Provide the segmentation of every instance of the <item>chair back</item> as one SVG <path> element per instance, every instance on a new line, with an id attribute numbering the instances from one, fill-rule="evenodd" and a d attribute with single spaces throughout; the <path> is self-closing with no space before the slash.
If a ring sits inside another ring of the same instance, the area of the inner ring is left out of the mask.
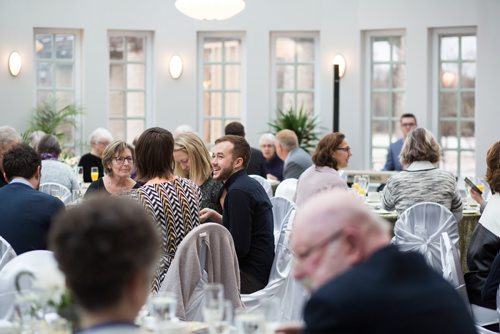
<path id="1" fill-rule="evenodd" d="M 254 179 L 258 181 L 262 186 L 269 197 L 270 198 L 274 197 L 273 196 L 273 192 L 271 184 L 263 177 L 259 175 L 254 174 L 250 174 L 249 176 Z"/>
<path id="2" fill-rule="evenodd" d="M 38 288 L 43 288 L 47 284 L 54 288 L 58 286 L 62 288 L 64 285 L 64 276 L 60 271 L 54 257 L 53 252 L 44 250 L 37 250 L 26 252 L 17 256 L 7 263 L 0 272 L 0 319 L 8 320 L 12 317 L 14 309 L 15 299 L 17 291 L 16 286 L 16 280 L 22 291 L 28 291 L 32 289 L 39 283 Z M 19 273 L 28 272 L 32 274 L 32 279 L 28 279 L 30 275 L 26 275 L 23 279 L 19 279 Z"/>
<path id="3" fill-rule="evenodd" d="M 447 232 L 452 244 L 456 246 L 459 238 L 458 229 L 458 225 L 452 213 L 445 207 L 437 203 L 429 202 L 423 202 L 414 205 L 404 211 L 396 222 L 394 229 L 394 234 L 393 243 L 398 246 L 401 251 L 416 251 L 423 254 L 428 264 L 440 273 L 442 272 L 441 251 L 441 245 L 440 240 L 442 232 Z"/>
<path id="4" fill-rule="evenodd" d="M 461 266 L 459 253 L 457 248 L 452 242 L 447 232 L 442 232 L 440 239 L 441 254 L 442 270 L 443 277 L 454 287 L 464 300 L 467 305 L 469 305 L 469 303 L 463 272 Z"/>
<path id="5" fill-rule="evenodd" d="M 280 182 L 280 183 L 277 187 L 275 192 L 275 196 L 283 197 L 293 202 L 295 201 L 295 195 L 297 187 L 298 179 L 294 178 L 289 178 Z"/>
<path id="6" fill-rule="evenodd" d="M 12 247 L 4 238 L 0 236 L 0 270 L 11 260 L 17 255 L 16 253 Z"/>
<path id="7" fill-rule="evenodd" d="M 203 321 L 202 311 L 204 292 L 204 288 L 207 283 L 223 283 L 225 298 L 231 300 L 235 308 L 243 307 L 240 297 L 240 282 L 239 267 L 232 237 L 228 230 L 222 225 L 215 223 L 205 223 L 190 231 L 179 245 L 175 255 L 159 291 L 171 291 L 177 296 L 177 317 L 182 320 L 191 321 Z"/>
<path id="8" fill-rule="evenodd" d="M 290 241 L 295 214 L 295 210 L 293 210 L 286 221 L 283 222 L 278 242 L 276 248 L 275 257 L 272 266 L 268 283 L 264 289 L 255 292 L 251 294 L 242 294 L 241 297 L 246 309 L 266 311 L 266 302 L 273 299 L 278 301 L 283 306 L 277 310 L 278 321 L 282 322 L 287 321 L 298 321 L 302 320 L 302 315 L 303 307 L 308 296 L 308 294 L 301 284 L 295 280 L 292 274 L 293 268 L 293 255 L 291 248 Z"/>
<path id="9" fill-rule="evenodd" d="M 45 182 L 47 183 L 40 184 L 39 190 L 47 194 L 52 195 L 55 193 L 59 194 L 58 197 L 64 204 L 69 204 L 71 201 L 72 194 L 70 190 L 66 187 L 60 184 L 51 182 Z"/>
<path id="10" fill-rule="evenodd" d="M 291 201 L 283 197 L 272 197 L 271 200 L 273 214 L 274 226 L 274 232 L 275 250 L 276 250 L 278 243 L 283 224 L 288 221 L 291 213 L 296 210 L 296 205 Z"/>

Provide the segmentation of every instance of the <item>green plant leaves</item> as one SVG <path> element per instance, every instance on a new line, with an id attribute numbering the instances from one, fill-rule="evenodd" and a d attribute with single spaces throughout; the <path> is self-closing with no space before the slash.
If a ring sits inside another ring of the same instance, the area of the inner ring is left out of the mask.
<path id="1" fill-rule="evenodd" d="M 315 147 L 318 137 L 316 130 L 318 123 L 317 117 L 310 114 L 304 111 L 303 106 L 297 111 L 290 107 L 288 111 L 284 112 L 280 109 L 276 119 L 268 124 L 274 131 L 276 133 L 284 129 L 288 129 L 294 131 L 298 138 L 299 146 L 306 150 L 309 150 Z"/>

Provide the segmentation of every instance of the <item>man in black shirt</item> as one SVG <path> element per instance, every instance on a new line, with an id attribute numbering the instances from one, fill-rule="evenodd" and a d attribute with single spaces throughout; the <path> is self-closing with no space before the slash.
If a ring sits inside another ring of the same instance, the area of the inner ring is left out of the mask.
<path id="1" fill-rule="evenodd" d="M 261 185 L 246 174 L 245 169 L 250 157 L 250 146 L 242 136 L 227 135 L 216 140 L 213 150 L 213 178 L 224 181 L 224 185 L 221 197 L 223 205 L 223 214 L 219 215 L 216 211 L 206 208 L 201 210 L 201 220 L 222 223 L 230 232 L 233 238 L 240 268 L 241 288 L 241 293 L 248 294 L 264 288 L 267 284 L 274 257 L 274 246 L 272 206 L 267 194 Z"/>

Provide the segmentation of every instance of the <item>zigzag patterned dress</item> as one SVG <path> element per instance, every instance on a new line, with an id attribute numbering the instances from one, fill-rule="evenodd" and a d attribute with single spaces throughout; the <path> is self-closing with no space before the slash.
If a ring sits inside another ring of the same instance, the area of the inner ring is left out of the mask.
<path id="1" fill-rule="evenodd" d="M 139 201 L 153 218 L 160 232 L 162 241 L 161 257 L 159 266 L 156 271 L 153 279 L 151 291 L 154 293 L 158 292 L 159 288 L 172 261 L 178 246 L 188 232 L 200 224 L 199 216 L 201 195 L 200 188 L 193 182 L 184 178 L 179 177 L 171 181 L 157 184 L 145 185 L 138 189 L 136 194 Z"/>

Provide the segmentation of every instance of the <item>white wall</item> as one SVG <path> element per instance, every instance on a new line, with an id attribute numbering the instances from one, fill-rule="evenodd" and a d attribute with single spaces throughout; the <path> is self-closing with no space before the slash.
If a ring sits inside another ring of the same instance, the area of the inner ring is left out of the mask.
<path id="1" fill-rule="evenodd" d="M 197 81 L 197 33 L 203 31 L 240 31 L 245 33 L 246 49 L 246 127 L 250 142 L 255 146 L 261 132 L 267 130 L 267 123 L 274 113 L 270 104 L 270 33 L 274 31 L 318 31 L 320 35 L 319 108 L 317 112 L 323 126 L 332 129 L 332 57 L 341 52 L 347 59 L 347 74 L 341 81 L 340 130 L 346 133 L 354 152 L 350 167 L 361 168 L 368 166 L 368 144 L 370 139 L 366 134 L 367 117 L 363 99 L 362 30 L 404 29 L 407 37 L 407 110 L 417 115 L 420 125 L 431 128 L 432 116 L 430 109 L 431 99 L 430 28 L 476 26 L 478 33 L 478 66 L 476 108 L 478 155 L 477 159 L 479 174 L 484 173 L 484 154 L 489 145 L 500 137 L 493 126 L 500 121 L 496 98 L 499 94 L 495 79 L 500 77 L 500 19 L 500 5 L 498 0 L 249 0 L 244 11 L 236 17 L 223 22 L 206 22 L 196 21 L 182 15 L 174 8 L 174 0 L 108 0 L 104 1 L 92 0 L 0 0 L 0 64 L 6 64 L 9 53 L 16 48 L 23 56 L 23 68 L 19 77 L 12 78 L 4 65 L 0 65 L 0 124 L 9 124 L 21 130 L 25 130 L 34 103 L 33 28 L 65 28 L 80 29 L 83 33 L 83 71 L 82 94 L 86 112 L 83 125 L 84 139 L 95 127 L 107 125 L 107 31 L 119 29 L 153 31 L 154 37 L 153 115 L 148 125 L 156 125 L 172 129 L 183 123 L 198 124 Z M 167 62 L 174 53 L 179 54 L 184 60 L 184 75 L 178 80 L 172 80 L 168 74 Z"/>

